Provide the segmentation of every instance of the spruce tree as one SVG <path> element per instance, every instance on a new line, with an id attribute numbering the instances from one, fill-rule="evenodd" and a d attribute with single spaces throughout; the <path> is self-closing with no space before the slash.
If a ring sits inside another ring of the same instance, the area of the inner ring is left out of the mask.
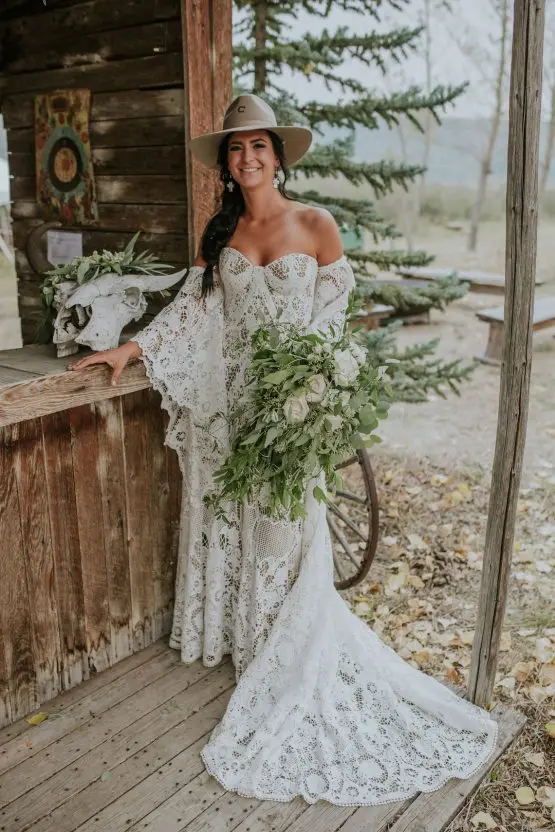
<path id="1" fill-rule="evenodd" d="M 239 22 L 236 26 L 236 45 L 234 51 L 234 76 L 238 92 L 254 92 L 267 100 L 276 111 L 281 123 L 306 124 L 316 133 L 313 148 L 292 172 L 295 178 L 341 177 L 353 185 L 369 184 L 378 199 L 399 186 L 407 188 L 424 171 L 420 166 L 397 163 L 393 161 L 359 162 L 353 159 L 353 132 L 358 127 L 376 129 L 383 123 L 391 127 L 404 117 L 420 129 L 422 117 L 429 113 L 438 121 L 440 112 L 460 94 L 464 88 L 439 85 L 426 94 L 416 86 L 389 95 L 370 90 L 363 80 L 367 68 L 377 67 L 385 72 L 393 62 L 400 62 L 413 50 L 417 49 L 422 29 L 403 26 L 384 32 L 357 33 L 341 26 L 334 31 L 323 30 L 321 34 L 306 32 L 299 37 L 291 38 L 292 24 L 301 10 L 321 19 L 328 15 L 332 7 L 359 14 L 362 20 L 371 17 L 378 23 L 388 8 L 401 9 L 408 6 L 409 0 L 251 0 L 236 0 Z M 400 237 L 393 224 L 383 220 L 375 204 L 370 200 L 326 196 L 314 190 L 303 190 L 296 198 L 328 208 L 339 224 L 369 231 L 376 243 Z M 423 251 L 409 253 L 399 248 L 377 248 L 358 252 L 351 262 L 358 276 L 365 277 L 379 269 L 397 266 L 420 266 L 428 264 L 433 258 Z M 295 73 L 324 80 L 327 87 L 337 93 L 337 101 L 324 103 L 314 100 L 303 103 L 280 82 L 284 68 Z M 343 128 L 352 132 L 347 137 L 323 143 L 320 135 L 326 127 Z M 361 70 L 358 78 L 346 78 L 340 73 L 343 62 L 354 57 L 359 62 Z"/>
<path id="2" fill-rule="evenodd" d="M 340 225 L 369 232 L 375 247 L 346 251 L 359 282 L 359 296 L 381 301 L 378 289 L 369 290 L 368 282 L 375 272 L 401 266 L 425 266 L 434 258 L 424 251 L 409 252 L 383 243 L 402 237 L 394 225 L 381 217 L 376 201 L 325 195 L 314 189 L 306 189 L 306 180 L 325 177 L 342 178 L 354 186 L 369 184 L 377 201 L 397 187 L 408 188 L 423 172 L 423 167 L 390 161 L 360 162 L 354 159 L 354 131 L 358 128 L 378 129 L 382 124 L 393 126 L 406 118 L 418 129 L 422 129 L 421 120 L 429 114 L 438 122 L 440 113 L 461 94 L 465 87 L 437 85 L 426 93 L 416 86 L 389 95 L 377 92 L 364 83 L 365 71 L 375 66 L 384 72 L 395 62 L 401 62 L 418 46 L 422 28 L 402 26 L 387 31 L 355 32 L 343 26 L 334 31 L 308 32 L 292 38 L 292 26 L 300 12 L 307 12 L 315 18 L 325 19 L 333 8 L 360 15 L 361 21 L 372 17 L 378 25 L 388 9 L 406 9 L 410 0 L 234 0 L 238 21 L 235 26 L 234 69 L 235 93 L 253 92 L 267 100 L 276 112 L 278 123 L 307 125 L 314 131 L 315 139 L 311 150 L 291 172 L 293 179 L 304 186 L 299 193 L 289 187 L 289 193 L 301 201 L 327 208 Z M 431 358 L 438 343 L 434 341 L 400 353 L 395 346 L 395 328 L 385 333 L 369 333 L 369 345 L 379 361 L 393 357 L 394 388 L 398 397 L 406 401 L 423 401 L 431 389 L 439 393 L 448 388 L 455 392 L 473 368 Z M 281 77 L 285 68 L 295 74 L 322 79 L 328 88 L 337 94 L 333 104 L 312 100 L 302 103 L 283 83 Z M 450 280 L 449 285 L 433 287 L 434 298 L 426 300 L 439 308 L 462 293 Z M 355 58 L 362 68 L 357 78 L 345 78 L 341 72 L 343 62 Z M 346 130 L 344 137 L 322 142 L 325 129 L 331 127 Z M 415 297 L 402 298 L 403 289 L 395 289 L 393 303 L 401 311 Z"/>

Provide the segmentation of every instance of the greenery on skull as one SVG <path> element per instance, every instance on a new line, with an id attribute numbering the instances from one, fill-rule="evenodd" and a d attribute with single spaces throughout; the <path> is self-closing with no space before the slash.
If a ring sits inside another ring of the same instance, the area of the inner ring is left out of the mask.
<path id="1" fill-rule="evenodd" d="M 316 139 L 312 149 L 291 172 L 294 178 L 343 177 L 354 186 L 369 183 L 378 199 L 399 186 L 406 188 L 422 173 L 422 167 L 386 161 L 360 163 L 353 158 L 354 143 L 352 135 L 324 144 L 318 141 L 319 131 L 325 126 L 353 130 L 357 127 L 376 129 L 382 122 L 393 126 L 403 117 L 420 129 L 420 118 L 429 112 L 438 121 L 440 112 L 460 95 L 465 88 L 439 85 L 426 94 L 415 86 L 389 95 L 372 92 L 357 78 L 343 77 L 341 69 L 345 61 L 356 58 L 363 67 L 376 66 L 385 72 L 393 62 L 400 62 L 419 45 L 420 28 L 399 27 L 387 32 L 358 33 L 341 27 L 332 33 L 326 29 L 319 35 L 308 32 L 297 38 L 290 38 L 290 24 L 302 10 L 322 20 L 334 6 L 380 21 L 387 7 L 401 9 L 408 4 L 407 0 L 329 0 L 235 0 L 238 16 L 234 54 L 235 93 L 254 92 L 267 100 L 276 112 L 279 124 L 303 124 L 312 128 Z M 391 248 L 379 247 L 386 241 L 402 237 L 395 226 L 381 217 L 375 201 L 327 196 L 314 190 L 290 191 L 291 195 L 302 201 L 328 208 L 339 224 L 367 230 L 374 240 L 375 249 L 346 251 L 359 282 L 371 280 L 376 271 L 405 266 L 425 266 L 434 258 L 424 251 L 406 252 L 401 247 Z M 337 91 L 337 99 L 332 105 L 313 100 L 302 105 L 292 92 L 283 88 L 279 79 L 285 69 L 298 74 L 323 79 L 328 87 Z M 414 364 L 414 401 L 420 400 L 427 370 L 431 390 L 439 379 L 450 388 L 468 376 L 469 367 L 460 376 L 458 363 L 434 361 Z M 428 306 L 440 308 L 458 295 L 452 284 L 442 283 L 426 292 Z M 411 299 L 402 297 L 406 290 L 397 289 L 392 305 L 399 311 Z M 367 293 L 376 302 L 386 302 L 377 289 Z M 436 346 L 436 341 L 421 346 L 431 356 Z M 385 341 L 393 351 L 393 340 L 389 338 Z M 405 383 L 410 386 L 410 374 Z"/>

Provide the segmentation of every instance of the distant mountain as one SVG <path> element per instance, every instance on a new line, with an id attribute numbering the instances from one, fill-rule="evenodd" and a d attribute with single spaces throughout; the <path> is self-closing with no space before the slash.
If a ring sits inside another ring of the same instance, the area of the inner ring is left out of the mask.
<path id="1" fill-rule="evenodd" d="M 440 126 L 434 125 L 427 181 L 439 185 L 463 185 L 473 187 L 477 180 L 479 171 L 479 156 L 487 140 L 489 121 L 483 120 L 445 118 Z M 401 139 L 398 128 L 389 129 L 385 126 L 375 131 L 360 127 L 355 134 L 355 155 L 358 161 L 374 161 L 384 159 L 402 160 L 403 156 Z M 492 166 L 491 183 L 504 184 L 506 177 L 506 159 L 508 136 L 508 122 L 504 121 L 501 126 Z M 403 128 L 407 162 L 420 164 L 423 156 L 423 136 L 411 125 L 406 122 Z M 333 137 L 346 135 L 345 131 L 329 130 L 324 134 L 323 142 Z M 542 151 L 549 127 L 546 122 L 542 125 L 541 144 Z M 555 188 L 555 159 L 549 177 L 549 185 Z"/>

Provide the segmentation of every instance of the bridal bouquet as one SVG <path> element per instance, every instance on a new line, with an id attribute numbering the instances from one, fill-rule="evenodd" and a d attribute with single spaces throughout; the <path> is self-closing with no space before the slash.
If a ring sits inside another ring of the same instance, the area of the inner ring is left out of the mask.
<path id="1" fill-rule="evenodd" d="M 349 331 L 346 321 L 342 331 L 332 330 L 332 338 L 321 333 L 303 334 L 290 325 L 279 324 L 256 330 L 252 339 L 254 351 L 247 378 L 248 382 L 243 400 L 231 414 L 231 453 L 214 475 L 215 490 L 204 498 L 206 503 L 213 506 L 218 516 L 225 519 L 224 502 L 260 499 L 273 517 L 305 518 L 304 501 L 309 480 L 323 471 L 327 488 L 340 488 L 343 482 L 335 467 L 358 449 L 382 441 L 373 433 L 380 419 L 386 417 L 389 388 L 384 377 L 385 367 L 372 366 L 367 352 Z M 317 485 L 312 492 L 319 502 L 327 501 L 326 490 Z"/>

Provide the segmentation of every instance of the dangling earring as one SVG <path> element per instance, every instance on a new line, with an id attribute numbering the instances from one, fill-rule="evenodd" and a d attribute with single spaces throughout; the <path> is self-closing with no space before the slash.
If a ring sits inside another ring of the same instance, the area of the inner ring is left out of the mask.
<path id="1" fill-rule="evenodd" d="M 273 180 L 273 188 L 278 189 L 280 184 L 280 180 L 278 174 L 278 168 L 275 169 L 275 174 Z"/>
<path id="2" fill-rule="evenodd" d="M 230 177 L 226 184 L 226 188 L 227 188 L 229 192 L 233 192 L 235 188 L 235 184 L 234 180 Z"/>

